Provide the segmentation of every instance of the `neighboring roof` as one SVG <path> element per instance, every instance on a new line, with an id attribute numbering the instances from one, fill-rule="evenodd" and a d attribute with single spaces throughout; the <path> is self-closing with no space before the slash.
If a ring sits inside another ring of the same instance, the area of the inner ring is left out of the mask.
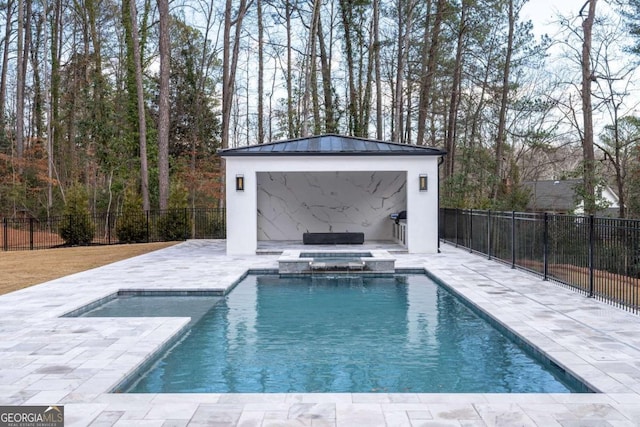
<path id="1" fill-rule="evenodd" d="M 527 208 L 532 210 L 543 211 L 570 211 L 574 209 L 577 203 L 576 194 L 576 189 L 582 181 L 578 179 L 573 179 L 569 180 L 558 180 L 526 181 L 521 184 L 530 189 L 530 199 Z"/>
<path id="2" fill-rule="evenodd" d="M 223 157 L 240 156 L 331 156 L 348 155 L 371 156 L 393 156 L 397 155 L 406 156 L 418 155 L 423 156 L 445 156 L 446 151 L 431 147 L 396 143 L 355 137 L 329 134 L 325 135 L 279 141 L 264 144 L 219 150 L 218 154 Z"/>
<path id="3" fill-rule="evenodd" d="M 521 184 L 530 190 L 530 199 L 526 209 L 536 211 L 562 212 L 581 211 L 583 203 L 581 198 L 577 193 L 577 189 L 582 183 L 582 179 L 571 179 L 567 180 L 558 180 L 526 181 Z M 597 188 L 600 197 L 607 203 L 609 208 L 616 209 L 619 207 L 619 200 L 617 195 L 610 187 L 605 185 Z"/>

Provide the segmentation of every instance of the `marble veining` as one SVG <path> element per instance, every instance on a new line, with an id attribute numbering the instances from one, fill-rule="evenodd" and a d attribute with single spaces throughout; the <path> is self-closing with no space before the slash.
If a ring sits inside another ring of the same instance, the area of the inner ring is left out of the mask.
<path id="1" fill-rule="evenodd" d="M 389 215 L 406 209 L 406 173 L 393 171 L 373 171 L 371 172 L 263 172 L 257 174 L 258 240 L 301 240 L 303 232 L 364 232 L 366 240 L 392 240 L 392 224 Z"/>

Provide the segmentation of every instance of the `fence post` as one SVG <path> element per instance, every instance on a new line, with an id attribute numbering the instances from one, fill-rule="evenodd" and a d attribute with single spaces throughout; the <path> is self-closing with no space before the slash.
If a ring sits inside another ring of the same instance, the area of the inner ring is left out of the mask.
<path id="1" fill-rule="evenodd" d="M 146 241 L 148 244 L 150 240 L 149 235 L 149 210 L 146 210 L 145 213 L 146 219 L 145 224 L 146 222 Z"/>
<path id="2" fill-rule="evenodd" d="M 458 232 L 459 212 L 460 208 L 455 208 L 455 219 L 454 217 L 455 225 L 455 246 L 457 249 L 458 245 Z"/>
<path id="3" fill-rule="evenodd" d="M 590 215 L 589 218 L 589 297 L 594 297 L 594 243 L 595 245 L 594 238 L 594 215 Z"/>
<path id="4" fill-rule="evenodd" d="M 516 242 L 515 231 L 515 211 L 512 211 L 511 232 L 511 240 L 512 252 L 511 256 L 512 260 L 511 267 L 513 269 L 515 268 L 516 260 L 515 246 Z"/>
<path id="5" fill-rule="evenodd" d="M 3 219 L 3 227 L 4 231 L 3 236 L 4 237 L 3 246 L 4 251 L 8 251 L 8 222 L 6 217 L 4 218 Z"/>
<path id="6" fill-rule="evenodd" d="M 30 250 L 33 250 L 34 248 L 34 234 L 33 223 L 34 219 L 33 218 L 29 218 L 29 227 L 30 245 Z"/>
<path id="7" fill-rule="evenodd" d="M 548 245 L 549 241 L 548 230 L 548 213 L 546 212 L 544 213 L 543 236 L 543 280 L 548 280 Z"/>
<path id="8" fill-rule="evenodd" d="M 468 229 L 469 229 L 468 243 L 470 252 L 473 252 L 473 248 L 472 244 L 473 240 L 473 209 L 469 209 L 469 225 Z"/>
<path id="9" fill-rule="evenodd" d="M 188 228 L 188 208 L 184 208 L 184 228 L 183 232 L 184 232 L 185 239 L 186 241 L 189 237 L 187 236 L 190 236 L 190 231 Z"/>
<path id="10" fill-rule="evenodd" d="M 491 212 L 489 209 L 487 212 L 487 251 L 488 259 L 491 260 Z"/>

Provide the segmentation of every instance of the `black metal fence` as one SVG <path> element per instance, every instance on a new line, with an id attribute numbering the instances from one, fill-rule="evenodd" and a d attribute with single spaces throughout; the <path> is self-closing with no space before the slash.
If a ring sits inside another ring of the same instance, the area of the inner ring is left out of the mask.
<path id="1" fill-rule="evenodd" d="M 145 211 L 133 216 L 114 213 L 106 213 L 90 215 L 88 221 L 93 237 L 89 237 L 87 244 L 105 245 L 135 242 L 154 242 L 193 239 L 222 239 L 226 238 L 225 209 L 214 209 L 196 208 L 194 209 L 182 209 Z M 61 235 L 64 227 L 72 227 L 76 219 L 68 216 L 62 216 L 45 219 L 29 218 L 12 219 L 3 217 L 0 232 L 0 244 L 3 251 L 45 249 L 69 245 Z"/>
<path id="2" fill-rule="evenodd" d="M 489 258 L 509 264 L 514 268 L 523 269 L 572 288 L 584 294 L 610 303 L 636 313 L 640 313 L 640 220 L 620 219 L 538 213 L 500 212 L 474 210 L 440 209 L 440 238 L 457 246 L 467 248 L 473 252 L 484 254 Z"/>

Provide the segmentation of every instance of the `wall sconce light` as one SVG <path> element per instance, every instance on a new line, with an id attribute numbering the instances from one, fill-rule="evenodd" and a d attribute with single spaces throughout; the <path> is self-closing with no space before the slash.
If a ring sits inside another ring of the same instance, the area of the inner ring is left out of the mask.
<path id="1" fill-rule="evenodd" d="M 427 191 L 428 187 L 428 183 L 427 176 L 426 174 L 420 174 L 419 177 L 419 191 Z"/>
<path id="2" fill-rule="evenodd" d="M 236 175 L 235 181 L 236 183 L 236 191 L 244 191 L 244 176 L 240 174 L 241 175 Z"/>

